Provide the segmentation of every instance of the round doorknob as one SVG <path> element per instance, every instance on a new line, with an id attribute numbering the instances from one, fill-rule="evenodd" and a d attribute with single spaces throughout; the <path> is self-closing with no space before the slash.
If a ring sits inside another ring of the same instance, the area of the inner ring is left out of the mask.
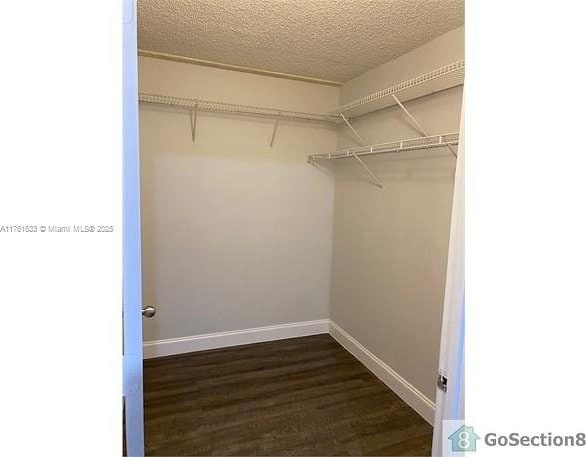
<path id="1" fill-rule="evenodd" d="M 151 318 L 155 316 L 156 312 L 156 309 L 152 306 L 148 306 L 142 309 L 142 315 L 147 318 Z"/>

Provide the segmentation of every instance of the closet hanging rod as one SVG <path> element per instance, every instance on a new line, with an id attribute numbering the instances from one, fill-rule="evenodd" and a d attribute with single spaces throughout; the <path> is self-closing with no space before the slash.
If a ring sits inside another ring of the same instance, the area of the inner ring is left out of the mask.
<path id="1" fill-rule="evenodd" d="M 323 154 L 310 154 L 307 160 L 311 163 L 318 160 L 326 160 L 352 158 L 390 153 L 400 153 L 409 151 L 424 150 L 428 149 L 458 145 L 459 137 L 458 133 L 443 134 L 398 141 L 377 144 L 351 148 Z"/>
<path id="2" fill-rule="evenodd" d="M 329 123 L 338 123 L 342 121 L 341 117 L 337 114 L 333 113 L 311 113 L 296 111 L 291 111 L 257 106 L 240 104 L 234 104 L 209 100 L 188 98 L 146 93 L 139 93 L 139 102 L 146 104 L 164 106 L 182 110 L 193 111 L 193 110 L 215 112 L 232 114 L 287 119 L 322 122 Z"/>
<path id="3" fill-rule="evenodd" d="M 458 86 L 463 85 L 464 81 L 465 65 L 465 60 L 460 60 L 447 65 L 402 82 L 393 86 L 384 89 L 339 106 L 336 112 L 344 114 L 351 117 L 361 116 L 380 109 L 392 106 L 396 103 L 392 95 L 398 95 L 401 101 L 405 102 L 417 98 L 435 93 L 439 91 Z"/>

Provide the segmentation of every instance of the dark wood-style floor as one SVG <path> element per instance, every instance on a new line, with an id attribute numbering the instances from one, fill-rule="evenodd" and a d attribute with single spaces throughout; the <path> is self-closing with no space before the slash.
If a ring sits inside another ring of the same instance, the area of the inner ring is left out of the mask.
<path id="1" fill-rule="evenodd" d="M 422 456 L 431 454 L 432 427 L 328 335 L 314 336 L 214 350 L 145 361 L 144 381 L 146 454 L 150 456 L 221 456 L 370 456 L 413 455 Z"/>

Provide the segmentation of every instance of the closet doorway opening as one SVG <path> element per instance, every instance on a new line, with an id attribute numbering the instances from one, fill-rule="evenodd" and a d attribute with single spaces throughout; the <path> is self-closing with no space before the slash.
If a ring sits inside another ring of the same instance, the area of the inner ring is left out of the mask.
<path id="1" fill-rule="evenodd" d="M 125 18 L 125 455 L 314 455 L 432 455 L 441 455 L 441 420 L 463 418 L 463 404 L 459 397 L 461 310 L 463 299 L 463 249 L 463 128 L 460 124 L 464 81 L 464 2 L 459 0 L 354 2 L 197 0 L 189 2 L 140 0 Z"/>

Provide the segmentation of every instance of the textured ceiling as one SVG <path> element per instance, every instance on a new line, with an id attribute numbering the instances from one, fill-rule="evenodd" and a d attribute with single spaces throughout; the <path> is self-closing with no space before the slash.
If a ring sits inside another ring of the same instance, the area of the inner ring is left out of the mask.
<path id="1" fill-rule="evenodd" d="M 211 61 L 222 63 L 336 81 L 346 81 L 407 52 L 464 23 L 464 0 L 139 0 L 139 49 Z"/>

